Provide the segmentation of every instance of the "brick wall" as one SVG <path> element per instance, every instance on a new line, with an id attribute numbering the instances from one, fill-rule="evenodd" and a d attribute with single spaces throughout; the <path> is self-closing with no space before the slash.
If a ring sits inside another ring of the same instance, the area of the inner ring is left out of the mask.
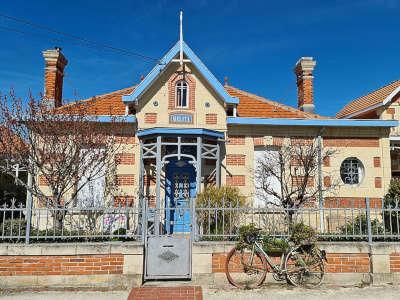
<path id="1" fill-rule="evenodd" d="M 390 263 L 390 272 L 400 272 L 400 253 L 396 252 L 392 252 L 389 257 Z"/>
<path id="2" fill-rule="evenodd" d="M 231 135 L 233 136 L 229 136 L 228 139 L 227 144 L 230 145 L 245 145 L 245 136 L 237 135 Z"/>
<path id="3" fill-rule="evenodd" d="M 325 272 L 330 273 L 369 273 L 370 264 L 369 257 L 368 253 L 327 253 L 327 262 L 325 266 Z"/>
<path id="4" fill-rule="evenodd" d="M 119 186 L 134 185 L 135 183 L 134 174 L 127 174 L 123 175 L 117 175 L 116 178 L 116 184 Z"/>
<path id="5" fill-rule="evenodd" d="M 124 258 L 122 254 L 104 254 L 100 255 L 56 255 L 48 256 L 44 255 L 38 256 L 0 256 L 0 276 L 44 275 L 84 275 L 107 274 L 122 274 L 123 268 Z"/>
<path id="6" fill-rule="evenodd" d="M 265 144 L 265 138 L 262 136 L 254 136 L 253 138 L 253 142 L 254 146 L 264 146 Z"/>
<path id="7" fill-rule="evenodd" d="M 217 124 L 217 114 L 206 114 L 206 124 Z"/>
<path id="8" fill-rule="evenodd" d="M 247 156 L 240 154 L 227 154 L 226 157 L 226 164 L 229 165 L 237 166 L 241 166 L 245 165 L 245 157 Z"/>
<path id="9" fill-rule="evenodd" d="M 323 140 L 323 145 L 326 147 L 379 147 L 379 139 L 377 138 L 352 138 L 332 137 L 324 137 Z"/>
<path id="10" fill-rule="evenodd" d="M 350 207 L 359 208 L 365 208 L 366 206 L 365 198 L 359 197 L 326 197 L 324 200 L 324 207 L 327 208 L 352 208 Z M 370 207 L 373 208 L 381 208 L 382 206 L 382 199 L 378 198 L 370 198 Z"/>
<path id="11" fill-rule="evenodd" d="M 227 175 L 226 178 L 226 185 L 231 186 L 245 186 L 245 176 L 243 175 Z"/>
<path id="12" fill-rule="evenodd" d="M 117 154 L 116 155 L 116 162 L 117 164 L 128 165 L 133 165 L 135 162 L 135 154 L 131 153 L 119 153 Z"/>
<path id="13" fill-rule="evenodd" d="M 149 124 L 153 124 L 157 123 L 157 113 L 145 113 L 144 120 L 145 123 Z"/>
<path id="14" fill-rule="evenodd" d="M 117 136 L 116 139 L 116 143 L 124 144 L 128 144 L 131 145 L 135 144 L 135 137 L 131 136 Z"/>
<path id="15" fill-rule="evenodd" d="M 330 273 L 369 273 L 370 264 L 369 257 L 368 253 L 327 253 L 327 262 L 325 265 L 325 272 Z M 225 273 L 225 267 L 226 253 L 213 253 L 212 258 L 212 273 Z M 280 257 L 272 257 L 275 263 L 279 263 Z M 398 259 L 398 269 L 400 272 L 400 253 Z M 238 265 L 238 272 L 240 269 Z"/>
<path id="16" fill-rule="evenodd" d="M 122 207 L 127 206 L 133 206 L 133 205 L 135 201 L 135 197 L 133 196 L 118 196 L 114 197 L 114 205 L 115 207 L 122 206 Z"/>
<path id="17" fill-rule="evenodd" d="M 381 162 L 380 157 L 374 157 L 373 159 L 373 163 L 374 167 L 381 167 Z"/>

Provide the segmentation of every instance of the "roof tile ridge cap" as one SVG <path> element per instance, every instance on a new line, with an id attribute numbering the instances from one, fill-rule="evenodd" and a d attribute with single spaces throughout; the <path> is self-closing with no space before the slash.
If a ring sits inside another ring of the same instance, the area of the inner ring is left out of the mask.
<path id="1" fill-rule="evenodd" d="M 344 110 L 350 106 L 352 104 L 368 96 L 393 84 L 397 83 L 398 85 L 393 88 L 393 90 L 400 86 L 400 79 L 396 79 L 376 89 L 366 93 L 352 100 L 343 107 L 336 115 L 336 117 L 341 118 L 345 117 L 355 112 L 345 113 L 344 114 Z"/>
<path id="2" fill-rule="evenodd" d="M 306 118 L 310 119 L 315 118 L 326 118 L 317 114 L 305 112 L 288 105 L 280 103 L 276 101 L 272 100 L 266 98 L 240 89 L 229 85 L 225 85 L 225 87 L 231 88 L 238 92 L 239 93 L 244 94 L 250 97 L 254 97 L 261 101 L 266 102 L 270 104 L 275 105 L 281 108 L 285 109 L 289 111 L 298 113 L 303 114 Z"/>
<path id="3" fill-rule="evenodd" d="M 114 92 L 111 92 L 103 94 L 91 96 L 90 98 L 80 99 L 67 104 L 61 106 L 57 108 L 57 110 L 71 106 L 79 104 L 83 102 L 86 102 L 96 100 L 100 100 L 100 99 L 110 95 L 128 90 L 132 88 L 134 89 L 138 86 L 137 85 L 133 85 L 133 86 L 128 87 L 113 91 Z"/>

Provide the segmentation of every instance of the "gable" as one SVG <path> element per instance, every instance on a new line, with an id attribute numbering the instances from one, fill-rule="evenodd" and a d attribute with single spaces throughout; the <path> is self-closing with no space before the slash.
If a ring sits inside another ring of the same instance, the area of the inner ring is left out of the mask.
<path id="1" fill-rule="evenodd" d="M 140 98 L 151 86 L 157 79 L 160 76 L 167 70 L 170 65 L 176 63 L 174 60 L 178 56 L 180 48 L 179 40 L 167 53 L 137 87 L 131 94 L 124 95 L 122 99 L 124 103 L 137 102 Z M 190 60 L 190 62 L 205 79 L 208 83 L 221 98 L 225 103 L 232 104 L 236 104 L 239 102 L 238 99 L 229 95 L 218 80 L 216 78 L 190 48 L 183 40 L 183 52 L 186 58 Z"/>
<path id="2" fill-rule="evenodd" d="M 397 81 L 392 82 L 387 85 L 380 88 L 366 95 L 360 97 L 352 101 L 336 114 L 336 118 L 348 118 L 353 117 L 360 114 L 364 114 L 365 112 L 370 111 L 387 104 L 400 92 L 400 80 L 395 80 Z"/>

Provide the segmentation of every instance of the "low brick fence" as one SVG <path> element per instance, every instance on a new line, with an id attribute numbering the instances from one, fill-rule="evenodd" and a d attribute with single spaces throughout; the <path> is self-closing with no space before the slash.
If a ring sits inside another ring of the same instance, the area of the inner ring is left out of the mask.
<path id="1" fill-rule="evenodd" d="M 141 285 L 143 272 L 143 244 L 136 242 L 112 242 L 108 243 L 75 243 L 33 244 L 29 245 L 19 244 L 0 244 L 0 288 L 63 287 L 89 287 L 126 288 Z M 320 247 L 327 251 L 327 258 L 325 283 L 346 284 L 358 284 L 362 282 L 385 283 L 400 283 L 400 243 L 374 243 L 370 248 L 366 242 L 339 242 L 331 243 L 323 242 Z M 226 254 L 233 247 L 234 243 L 228 242 L 195 242 L 192 248 L 192 279 L 194 284 L 222 286 L 227 284 L 224 268 Z M 266 281 L 274 281 L 269 274 Z"/>

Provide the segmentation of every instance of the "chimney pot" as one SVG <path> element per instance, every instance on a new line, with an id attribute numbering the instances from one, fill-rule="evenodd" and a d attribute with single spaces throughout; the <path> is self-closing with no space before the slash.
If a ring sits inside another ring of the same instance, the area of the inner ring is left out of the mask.
<path id="1" fill-rule="evenodd" d="M 313 94 L 313 73 L 316 63 L 313 57 L 301 57 L 297 62 L 294 69 L 294 73 L 296 74 L 297 87 L 298 101 L 298 108 L 303 111 L 308 112 L 314 112 L 315 107 L 314 103 Z"/>
<path id="2" fill-rule="evenodd" d="M 45 62 L 44 87 L 44 103 L 50 108 L 54 108 L 62 106 L 62 93 L 63 85 L 64 69 L 68 62 L 67 60 L 61 52 L 62 49 L 60 47 L 56 47 L 53 49 L 47 50 L 42 52 Z"/>

